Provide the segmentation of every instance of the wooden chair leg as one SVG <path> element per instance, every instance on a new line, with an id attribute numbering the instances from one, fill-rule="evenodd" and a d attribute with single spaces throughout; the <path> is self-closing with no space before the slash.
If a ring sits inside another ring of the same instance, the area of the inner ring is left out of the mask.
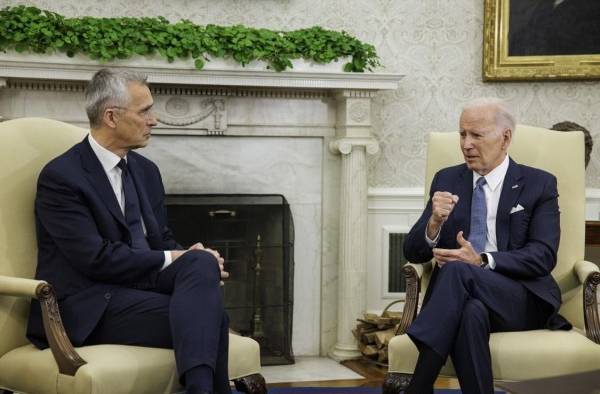
<path id="1" fill-rule="evenodd" d="M 234 380 L 235 387 L 238 391 L 249 394 L 266 394 L 267 390 L 265 380 L 263 376 L 259 374 L 253 374 Z"/>
<path id="2" fill-rule="evenodd" d="M 382 386 L 382 394 L 402 394 L 407 388 L 411 380 L 412 376 L 411 374 L 395 373 L 387 373 Z"/>

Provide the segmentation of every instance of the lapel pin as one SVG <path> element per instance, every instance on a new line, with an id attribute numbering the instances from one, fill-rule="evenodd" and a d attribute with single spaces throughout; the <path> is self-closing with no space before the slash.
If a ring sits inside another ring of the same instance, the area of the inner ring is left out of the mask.
<path id="1" fill-rule="evenodd" d="M 512 189 L 515 189 L 519 187 L 519 186 L 520 185 L 516 184 L 512 186 Z"/>

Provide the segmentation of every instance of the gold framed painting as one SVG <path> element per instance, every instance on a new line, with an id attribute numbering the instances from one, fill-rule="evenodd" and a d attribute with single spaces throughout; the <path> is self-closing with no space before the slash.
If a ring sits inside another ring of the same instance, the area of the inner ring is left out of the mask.
<path id="1" fill-rule="evenodd" d="M 600 0 L 485 0 L 483 58 L 483 81 L 494 81 L 600 79 Z"/>

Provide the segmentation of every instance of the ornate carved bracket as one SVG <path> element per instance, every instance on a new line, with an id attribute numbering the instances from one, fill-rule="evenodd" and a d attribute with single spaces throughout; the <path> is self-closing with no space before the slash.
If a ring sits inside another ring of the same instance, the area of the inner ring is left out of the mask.
<path id="1" fill-rule="evenodd" d="M 420 288 L 420 279 L 415 268 L 407 265 L 402 269 L 406 282 L 406 293 L 405 304 L 403 310 L 403 314 L 400 323 L 396 332 L 396 335 L 400 335 L 405 334 L 409 327 L 417 316 L 418 303 Z"/>
<path id="2" fill-rule="evenodd" d="M 336 93 L 335 97 L 337 102 L 336 121 L 336 129 L 338 137 L 371 138 L 371 110 L 372 100 L 375 96 L 375 91 L 342 90 Z"/>
<path id="3" fill-rule="evenodd" d="M 596 343 L 600 345 L 600 323 L 599 308 L 597 296 L 598 285 L 600 284 L 600 272 L 591 272 L 586 279 L 583 285 L 584 287 L 584 318 L 587 337 Z"/>
<path id="4" fill-rule="evenodd" d="M 38 286 L 36 290 L 36 297 L 41 304 L 43 323 L 47 339 L 54 357 L 57 363 L 60 373 L 65 375 L 74 376 L 78 369 L 87 363 L 81 358 L 72 345 L 66 333 L 60 315 L 55 293 L 51 285 L 45 283 Z"/>

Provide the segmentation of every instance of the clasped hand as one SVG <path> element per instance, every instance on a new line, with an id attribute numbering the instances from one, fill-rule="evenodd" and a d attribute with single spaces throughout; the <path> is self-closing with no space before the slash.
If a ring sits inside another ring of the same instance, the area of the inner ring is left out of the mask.
<path id="1" fill-rule="evenodd" d="M 470 242 L 463 237 L 463 231 L 459 231 L 457 235 L 457 241 L 460 247 L 457 249 L 452 249 L 432 248 L 433 255 L 439 267 L 441 267 L 450 261 L 457 261 L 479 266 L 481 263 L 481 256 L 475 251 Z"/>
<path id="2" fill-rule="evenodd" d="M 173 257 L 173 261 L 180 256 L 186 252 L 192 250 L 203 250 L 208 252 L 212 254 L 216 259 L 219 266 L 221 279 L 229 278 L 229 273 L 224 270 L 224 259 L 220 255 L 218 251 L 209 248 L 205 248 L 202 243 L 198 242 L 189 247 L 187 250 L 178 251 L 171 251 Z M 225 285 L 222 279 L 220 282 L 221 285 Z M 174 254 L 173 252 L 178 252 Z"/>

